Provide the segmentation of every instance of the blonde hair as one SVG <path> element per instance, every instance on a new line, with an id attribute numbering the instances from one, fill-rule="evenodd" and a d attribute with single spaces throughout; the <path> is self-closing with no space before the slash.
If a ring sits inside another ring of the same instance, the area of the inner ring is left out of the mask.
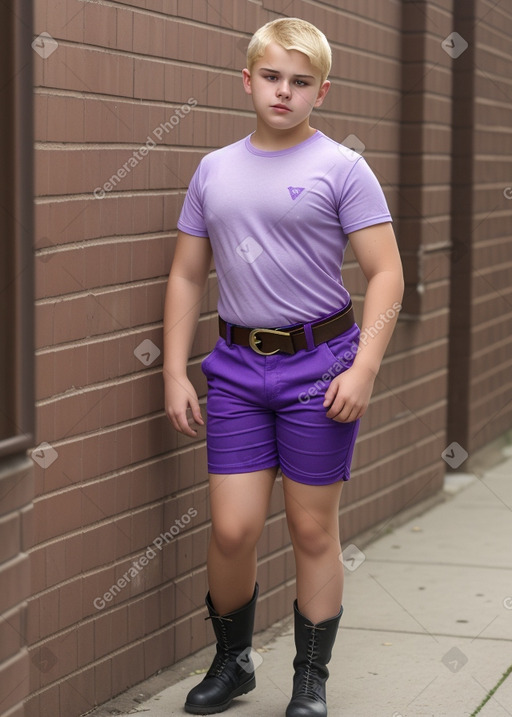
<path id="1" fill-rule="evenodd" d="M 308 57 L 313 67 L 321 73 L 321 85 L 327 78 L 332 64 L 332 51 L 325 35 L 314 25 L 300 18 L 280 18 L 269 22 L 257 30 L 251 39 L 247 52 L 247 66 L 250 72 L 255 62 L 264 55 L 267 45 L 274 42 L 286 50 L 298 50 Z"/>

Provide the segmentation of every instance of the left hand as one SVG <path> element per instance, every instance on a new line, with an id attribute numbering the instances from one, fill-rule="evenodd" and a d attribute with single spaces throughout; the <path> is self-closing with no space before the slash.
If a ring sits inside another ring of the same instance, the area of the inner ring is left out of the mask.
<path id="1" fill-rule="evenodd" d="M 370 400 L 376 375 L 371 370 L 355 364 L 332 380 L 325 394 L 323 405 L 328 408 L 327 417 L 339 422 L 352 422 L 362 417 L 366 411 Z"/>

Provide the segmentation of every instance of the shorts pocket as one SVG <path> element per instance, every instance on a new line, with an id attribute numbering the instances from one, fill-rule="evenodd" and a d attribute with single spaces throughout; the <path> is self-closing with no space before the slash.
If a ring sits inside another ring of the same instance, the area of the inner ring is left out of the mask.
<path id="1" fill-rule="evenodd" d="M 324 343 L 327 352 L 330 358 L 340 372 L 350 367 L 353 363 L 358 350 L 360 331 L 358 326 L 355 323 L 352 328 L 345 332 Z"/>
<path id="2" fill-rule="evenodd" d="M 216 358 L 218 351 L 219 343 L 224 340 L 219 337 L 213 349 L 201 362 L 201 369 L 205 376 L 208 377 L 210 369 L 211 369 L 212 365 Z"/>

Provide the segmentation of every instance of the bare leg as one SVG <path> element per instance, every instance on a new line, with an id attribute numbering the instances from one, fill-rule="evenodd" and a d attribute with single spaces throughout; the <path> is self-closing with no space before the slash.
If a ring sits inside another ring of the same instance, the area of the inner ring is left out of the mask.
<path id="1" fill-rule="evenodd" d="M 343 586 L 343 566 L 340 559 L 341 551 L 339 532 L 338 513 L 343 481 L 325 486 L 312 486 L 299 483 L 283 476 L 283 485 L 288 526 L 293 546 L 296 564 L 297 594 L 298 607 L 301 613 L 315 624 L 338 614 L 342 602 Z"/>
<path id="2" fill-rule="evenodd" d="M 256 568 L 257 564 L 256 545 L 264 526 L 277 469 L 273 468 L 255 472 L 232 475 L 210 475 L 210 499 L 212 523 L 212 532 L 209 546 L 207 564 L 208 580 L 211 600 L 216 610 L 221 616 L 241 607 L 249 602 L 253 595 L 256 578 Z"/>

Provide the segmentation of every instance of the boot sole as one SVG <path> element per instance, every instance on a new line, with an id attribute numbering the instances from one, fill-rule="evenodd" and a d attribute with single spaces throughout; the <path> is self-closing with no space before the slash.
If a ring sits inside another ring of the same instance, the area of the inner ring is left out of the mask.
<path id="1" fill-rule="evenodd" d="M 206 705 L 202 706 L 185 703 L 184 707 L 186 712 L 191 714 L 204 715 L 219 713 L 228 709 L 234 698 L 241 696 L 253 690 L 256 685 L 254 675 L 252 679 L 235 689 L 226 701 L 218 705 L 212 706 Z"/>

